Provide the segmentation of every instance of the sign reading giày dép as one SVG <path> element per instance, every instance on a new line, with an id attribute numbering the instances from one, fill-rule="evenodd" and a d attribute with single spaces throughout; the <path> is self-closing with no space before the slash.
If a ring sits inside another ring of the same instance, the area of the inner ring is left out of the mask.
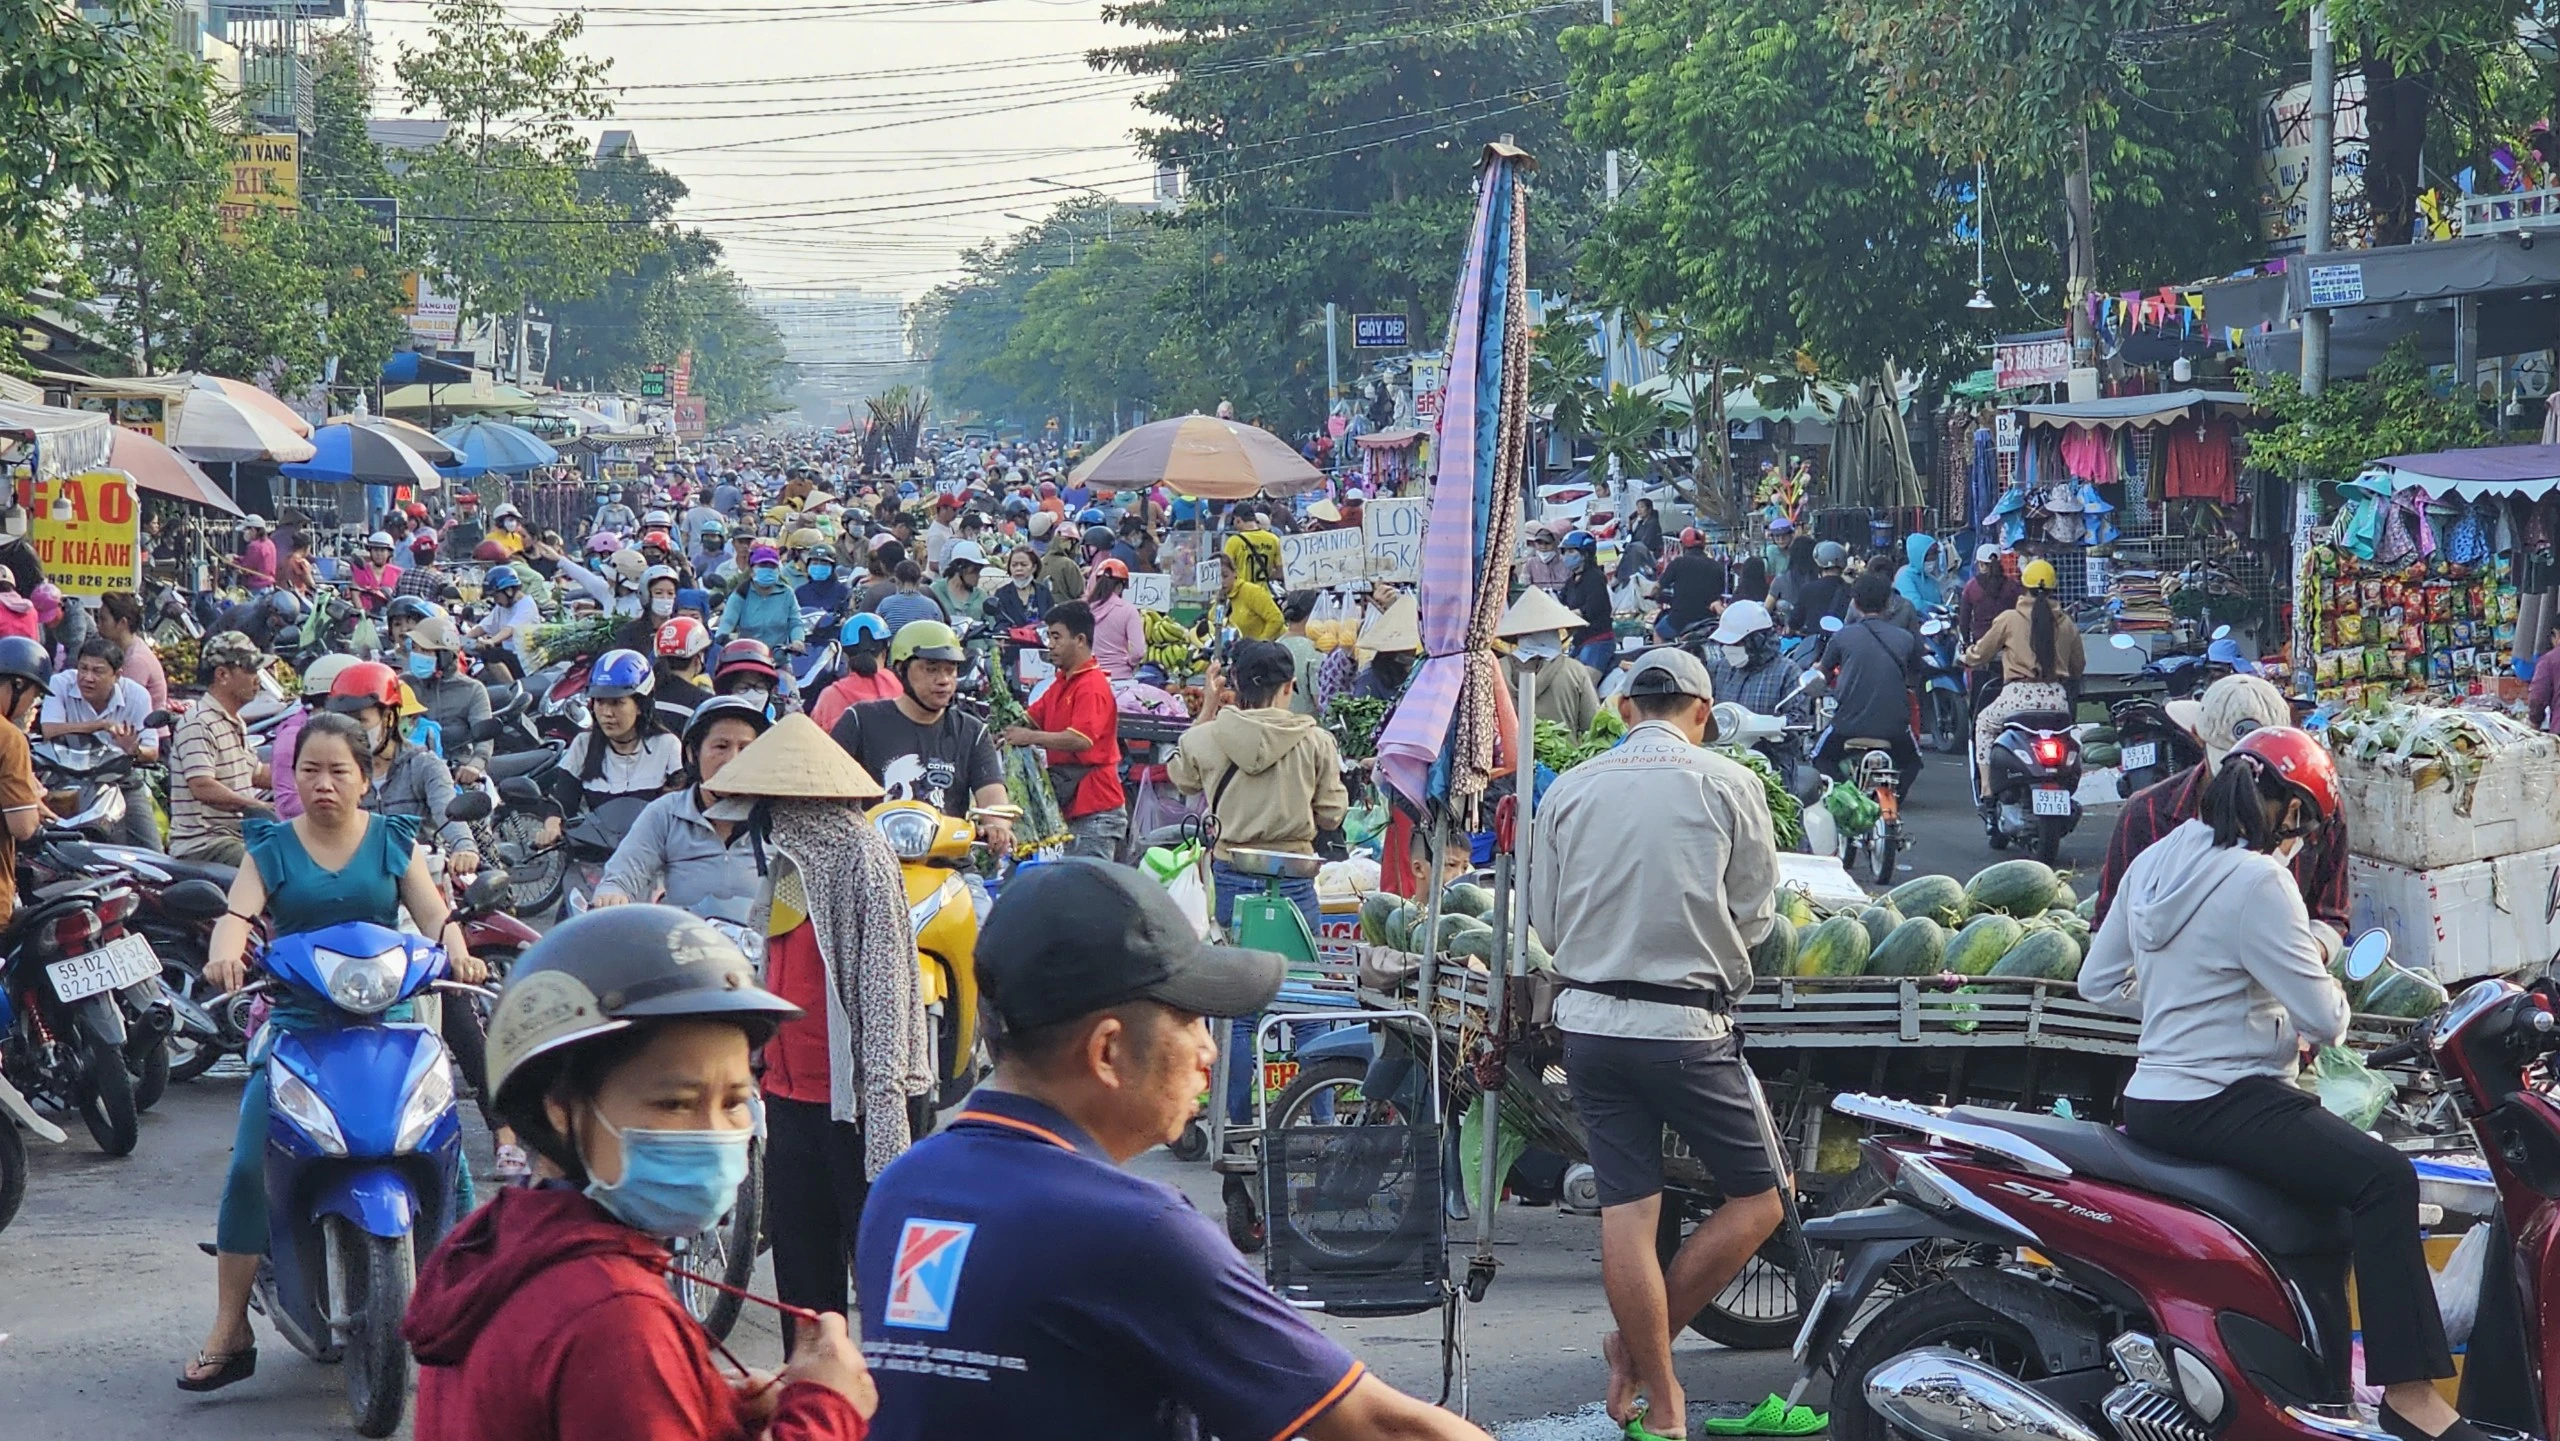
<path id="1" fill-rule="evenodd" d="M 135 591 L 139 582 L 139 512 L 133 477 L 121 471 L 94 471 L 46 482 L 21 482 L 18 498 L 31 515 L 29 538 L 48 579 L 67 595 L 95 598 L 111 590 Z M 56 500 L 68 502 L 68 519 L 53 518 Z"/>

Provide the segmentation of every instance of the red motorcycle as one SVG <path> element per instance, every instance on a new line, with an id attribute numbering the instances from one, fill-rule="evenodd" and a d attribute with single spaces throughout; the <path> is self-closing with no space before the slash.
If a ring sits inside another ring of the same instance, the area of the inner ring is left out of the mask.
<path id="1" fill-rule="evenodd" d="M 2242 1174 L 2146 1148 L 2112 1127 L 2043 1114 L 1843 1095 L 1835 1110 L 1916 1136 L 1870 1136 L 1860 1144 L 1892 1185 L 1885 1203 L 1805 1222 L 1805 1242 L 1840 1255 L 1839 1270 L 1810 1307 L 1795 1347 L 1805 1380 L 1827 1364 L 1836 1378 L 1832 1435 L 1839 1441 L 1879 1441 L 1892 1432 L 1929 1441 L 2388 1441 L 2350 1394 L 2349 1229 L 2345 1208 L 2309 1206 Z M 2429 1057 L 2446 1078 L 2493 1171 L 2501 1203 L 2460 1399 L 2468 1420 L 2549 1437 L 2560 1433 L 2560 1388 L 2545 1393 L 2539 1380 L 2560 1338 L 2560 1106 L 2551 1098 L 2555 988 L 2477 982 L 2411 1041 L 2370 1058 L 2378 1066 Z M 2358 938 L 2346 968 L 2359 981 L 2386 962 L 2387 938 L 2377 931 Z M 1904 1289 L 1877 1307 L 1874 1293 L 1890 1281 Z"/>

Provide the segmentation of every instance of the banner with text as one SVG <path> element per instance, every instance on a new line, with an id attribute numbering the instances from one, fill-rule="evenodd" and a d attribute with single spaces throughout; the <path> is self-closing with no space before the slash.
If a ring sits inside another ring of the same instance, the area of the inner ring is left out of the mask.
<path id="1" fill-rule="evenodd" d="M 1360 529 L 1344 528 L 1282 535 L 1283 582 L 1289 590 L 1318 589 L 1358 581 L 1367 575 L 1370 557 L 1366 537 Z"/>
<path id="2" fill-rule="evenodd" d="M 235 136 L 227 192 L 217 206 L 223 236 L 236 239 L 249 216 L 261 208 L 292 212 L 299 211 L 299 135 L 288 133 Z"/>
<path id="3" fill-rule="evenodd" d="M 48 482 L 21 482 L 18 495 L 31 516 L 29 539 L 48 579 L 67 595 L 95 598 L 111 590 L 136 591 L 139 577 L 139 514 L 133 478 L 123 471 L 95 471 Z M 71 515 L 66 521 L 51 518 L 56 497 L 68 501 Z"/>
<path id="4" fill-rule="evenodd" d="M 1371 580 L 1417 584 L 1428 497 L 1375 497 L 1366 503 L 1362 520 Z"/>

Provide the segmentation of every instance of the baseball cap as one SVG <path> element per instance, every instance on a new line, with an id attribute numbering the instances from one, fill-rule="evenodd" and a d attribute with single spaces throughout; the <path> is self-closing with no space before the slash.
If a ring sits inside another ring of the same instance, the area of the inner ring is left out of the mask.
<path id="1" fill-rule="evenodd" d="M 980 932 L 975 953 L 976 974 L 985 1003 L 1006 1029 L 1017 1032 L 1065 1022 L 1132 1000 L 1147 999 L 1203 1016 L 1230 1017 L 1259 1013 L 1277 996 L 1286 963 L 1277 953 L 1205 944 L 1163 886 L 1141 871 L 1087 858 L 1072 858 L 1025 867 L 1008 880 Z"/>
<path id="2" fill-rule="evenodd" d="M 1296 678 L 1296 658 L 1286 647 L 1274 642 L 1240 641 L 1233 648 L 1231 658 L 1231 676 L 1240 691 L 1261 692 Z"/>
<path id="3" fill-rule="evenodd" d="M 781 560 L 780 552 L 770 545 L 758 544 L 750 550 L 750 565 L 776 564 Z"/>
<path id="4" fill-rule="evenodd" d="M 199 653 L 199 662 L 208 671 L 217 666 L 230 666 L 258 670 L 273 664 L 277 657 L 262 652 L 246 634 L 238 631 L 226 631 L 207 637 L 202 643 Z"/>
<path id="5" fill-rule="evenodd" d="M 1718 625 L 1710 638 L 1715 644 L 1739 644 L 1750 635 L 1775 626 L 1774 618 L 1765 604 L 1756 601 L 1742 600 L 1734 602 L 1723 612 Z"/>
<path id="6" fill-rule="evenodd" d="M 2293 724 L 2291 708 L 2279 689 L 2261 677 L 2251 675 L 2230 675 L 2213 682 L 2199 699 L 2170 700 L 2162 709 L 2171 721 L 2196 736 L 2205 749 L 2208 765 L 2216 768 L 2240 738 L 2256 729 Z"/>
<path id="7" fill-rule="evenodd" d="M 1714 699 L 1712 683 L 1703 663 L 1690 653 L 1673 646 L 1659 646 L 1648 650 L 1638 657 L 1628 674 L 1623 693 L 1629 695 L 1685 695 L 1711 703 Z"/>

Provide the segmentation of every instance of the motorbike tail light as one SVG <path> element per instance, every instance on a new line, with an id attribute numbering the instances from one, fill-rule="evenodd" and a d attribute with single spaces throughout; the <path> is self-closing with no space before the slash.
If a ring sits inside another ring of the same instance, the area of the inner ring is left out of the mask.
<path id="1" fill-rule="evenodd" d="M 2047 736 L 2036 740 L 2034 744 L 2035 757 L 2040 764 L 2048 766 L 2060 766 L 2066 758 L 2067 744 L 2061 737 Z"/>
<path id="2" fill-rule="evenodd" d="M 73 954 L 86 949 L 98 936 L 102 927 L 96 913 L 84 909 L 73 911 L 55 919 L 51 928 L 52 941 L 57 950 L 66 955 Z"/>
<path id="3" fill-rule="evenodd" d="M 126 890 L 115 890 L 102 896 L 97 907 L 97 916 L 101 926 L 112 927 L 118 926 L 132 914 L 136 907 L 136 898 L 133 892 Z"/>

